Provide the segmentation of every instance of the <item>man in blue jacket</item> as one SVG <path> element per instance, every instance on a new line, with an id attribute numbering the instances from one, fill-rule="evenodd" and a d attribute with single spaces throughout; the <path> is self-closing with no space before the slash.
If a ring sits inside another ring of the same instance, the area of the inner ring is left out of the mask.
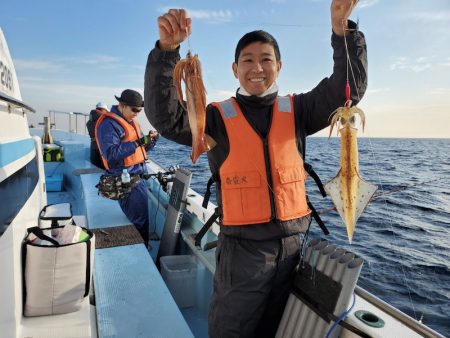
<path id="1" fill-rule="evenodd" d="M 123 211 L 130 221 L 134 224 L 141 235 L 147 246 L 149 239 L 149 223 L 147 191 L 144 180 L 139 179 L 141 175 L 147 173 L 145 162 L 147 158 L 146 152 L 153 148 L 159 134 L 153 130 L 144 136 L 136 119 L 144 104 L 142 97 L 138 92 L 130 89 L 125 89 L 122 93 L 120 97 L 115 96 L 120 104 L 112 106 L 110 112 L 103 113 L 97 122 L 96 127 L 96 137 L 104 165 L 107 170 L 105 175 L 120 176 L 125 168 L 131 177 L 131 191 L 127 194 L 119 199 L 119 203 Z"/>

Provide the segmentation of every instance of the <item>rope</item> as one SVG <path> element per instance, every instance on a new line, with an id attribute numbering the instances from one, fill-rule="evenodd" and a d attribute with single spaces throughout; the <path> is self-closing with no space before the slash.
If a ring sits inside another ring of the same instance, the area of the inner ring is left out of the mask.
<path id="1" fill-rule="evenodd" d="M 333 324 L 330 328 L 326 335 L 326 338 L 329 338 L 332 332 L 337 326 L 340 322 L 344 320 L 351 311 L 353 308 L 356 302 L 356 298 L 354 292 L 353 294 L 353 302 L 350 308 L 341 315 Z"/>

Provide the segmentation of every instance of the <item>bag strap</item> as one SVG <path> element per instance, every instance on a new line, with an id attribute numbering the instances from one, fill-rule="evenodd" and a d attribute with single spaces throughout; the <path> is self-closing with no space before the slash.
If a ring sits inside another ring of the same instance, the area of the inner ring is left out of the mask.
<path id="1" fill-rule="evenodd" d="M 89 294 L 90 286 L 91 265 L 91 245 L 92 245 L 91 241 L 92 235 L 88 233 L 91 237 L 86 242 L 86 251 L 87 249 L 86 256 L 86 275 L 85 288 L 85 292 L 83 297 L 85 297 Z"/>
<path id="2" fill-rule="evenodd" d="M 35 227 L 31 227 L 27 229 L 27 233 L 28 233 L 27 237 L 30 235 L 28 234 L 33 234 L 40 239 L 43 240 L 47 241 L 51 243 L 56 246 L 60 246 L 59 242 L 52 238 L 44 234 L 41 228 L 40 228 L 36 226 Z"/>

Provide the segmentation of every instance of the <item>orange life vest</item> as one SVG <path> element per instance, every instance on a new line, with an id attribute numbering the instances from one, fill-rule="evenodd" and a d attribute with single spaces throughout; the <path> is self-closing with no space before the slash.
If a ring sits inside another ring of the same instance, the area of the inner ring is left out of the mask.
<path id="1" fill-rule="evenodd" d="M 303 160 L 297 148 L 293 107 L 293 100 L 291 96 L 277 98 L 274 104 L 272 122 L 267 138 L 263 140 L 248 123 L 234 98 L 218 103 L 212 103 L 220 112 L 224 122 L 230 145 L 230 152 L 219 170 L 221 186 L 222 208 L 222 224 L 227 226 L 264 223 L 273 219 L 288 220 L 299 218 L 310 213 L 306 199 L 305 182 L 307 175 L 303 165 Z"/>
<path id="2" fill-rule="evenodd" d="M 97 145 L 99 145 L 97 128 L 105 118 L 111 118 L 118 122 L 124 130 L 125 134 L 121 141 L 124 142 L 128 142 L 137 141 L 141 136 L 140 126 L 135 119 L 132 119 L 132 124 L 129 123 L 124 119 L 116 114 L 109 112 L 105 113 L 101 112 L 101 115 L 97 121 L 95 128 L 95 134 Z M 135 150 L 135 152 L 124 159 L 124 164 L 126 167 L 130 166 L 144 162 L 147 158 L 146 151 L 143 146 L 138 146 Z M 110 168 L 108 163 L 99 146 L 100 152 L 105 168 L 108 169 Z"/>

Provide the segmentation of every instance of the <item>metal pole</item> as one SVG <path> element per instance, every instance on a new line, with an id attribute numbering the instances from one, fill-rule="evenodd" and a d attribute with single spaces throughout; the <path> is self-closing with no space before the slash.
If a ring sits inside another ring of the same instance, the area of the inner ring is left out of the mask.
<path id="1" fill-rule="evenodd" d="M 165 256 L 174 255 L 179 237 L 181 225 L 181 223 L 186 205 L 186 198 L 190 185 L 192 174 L 189 170 L 179 168 L 176 172 L 171 191 L 166 217 L 159 249 L 157 257 L 157 262 L 158 266 L 160 257 Z"/>

